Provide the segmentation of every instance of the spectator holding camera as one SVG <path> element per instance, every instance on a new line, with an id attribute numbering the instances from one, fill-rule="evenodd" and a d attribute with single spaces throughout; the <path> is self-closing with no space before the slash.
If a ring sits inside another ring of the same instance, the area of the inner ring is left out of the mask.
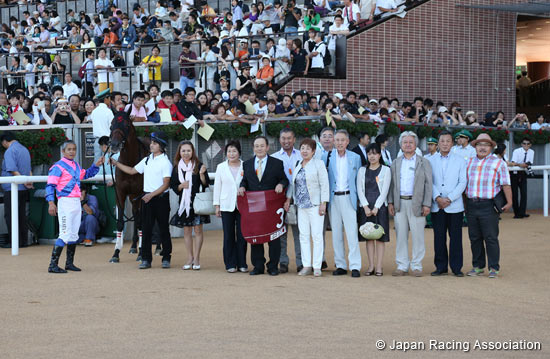
<path id="1" fill-rule="evenodd" d="M 528 119 L 526 115 L 522 113 L 518 113 L 520 114 L 516 114 L 516 115 L 508 125 L 508 128 L 515 129 L 530 129 L 531 127 Z"/>
<path id="2" fill-rule="evenodd" d="M 320 27 L 321 17 L 319 13 L 316 13 L 315 9 L 314 9 L 313 5 L 309 5 L 308 8 L 306 15 L 304 16 L 304 20 L 305 30 L 308 31 L 312 28 L 313 29 L 317 31 L 320 31 Z"/>
<path id="3" fill-rule="evenodd" d="M 523 168 L 526 171 L 512 171 L 511 175 L 512 199 L 513 204 L 514 218 L 518 219 L 530 217 L 526 214 L 527 196 L 527 175 L 530 170 L 530 167 L 534 161 L 534 151 L 531 149 L 532 143 L 529 138 L 526 137 L 522 139 L 521 148 L 518 148 L 513 151 L 512 157 L 510 165 Z M 518 199 L 518 195 L 522 196 L 520 200 Z"/>
<path id="4" fill-rule="evenodd" d="M 282 14 L 281 20 L 284 20 L 284 33 L 297 33 L 299 25 L 298 22 L 302 16 L 301 10 L 295 7 L 295 0 L 289 0 L 285 9 Z"/>

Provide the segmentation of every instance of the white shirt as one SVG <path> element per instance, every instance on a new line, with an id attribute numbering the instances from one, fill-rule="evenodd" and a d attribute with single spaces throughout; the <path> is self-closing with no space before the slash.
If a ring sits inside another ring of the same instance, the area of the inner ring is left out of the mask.
<path id="1" fill-rule="evenodd" d="M 358 144 L 358 146 L 366 159 L 368 158 L 366 150 L 366 147 L 361 146 L 363 145 Z"/>
<path id="2" fill-rule="evenodd" d="M 523 148 L 518 148 L 513 151 L 513 152 L 511 161 L 515 163 L 521 164 L 529 162 L 532 164 L 534 163 L 534 152 L 532 149 L 528 149 L 526 153 Z"/>
<path id="3" fill-rule="evenodd" d="M 64 95 L 67 99 L 71 96 L 75 94 L 77 94 L 77 96 L 80 92 L 77 85 L 73 82 L 70 83 L 66 83 L 62 86 Z"/>
<path id="4" fill-rule="evenodd" d="M 338 27 L 335 23 L 329 27 L 330 41 L 329 39 L 328 49 L 331 50 L 335 50 L 336 46 L 336 40 L 339 36 L 340 37 L 345 35 L 334 35 L 333 36 L 332 31 L 348 31 L 349 29 L 348 25 L 343 23 L 342 24 L 342 25 Z M 328 5 L 328 0 L 327 3 Z"/>
<path id="5" fill-rule="evenodd" d="M 108 106 L 101 102 L 92 112 L 90 115 L 90 120 L 92 121 L 93 131 L 93 136 L 97 138 L 104 136 L 110 136 L 110 126 L 114 116 L 111 110 Z"/>
<path id="6" fill-rule="evenodd" d="M 382 158 L 384 162 L 385 165 L 390 166 L 391 166 L 392 160 L 390 153 L 387 149 L 383 149 L 382 152 Z"/>
<path id="7" fill-rule="evenodd" d="M 149 193 L 153 192 L 163 185 L 164 178 L 171 178 L 172 169 L 172 165 L 166 154 L 162 154 L 155 156 L 152 154 L 144 158 L 134 167 L 139 174 L 144 174 L 144 192 Z M 169 190 L 168 188 L 165 192 Z"/>
<path id="8" fill-rule="evenodd" d="M 375 16 L 380 14 L 382 13 L 379 9 L 379 7 L 381 7 L 385 9 L 393 9 L 397 8 L 397 4 L 396 4 L 395 0 L 376 0 L 376 8 L 374 14 Z"/>
<path id="9" fill-rule="evenodd" d="M 262 161 L 261 165 L 261 172 L 259 173 L 257 172 L 257 175 L 260 175 L 260 179 L 262 177 L 265 170 L 265 168 L 267 164 L 268 156 L 266 156 L 260 160 Z M 258 169 L 259 167 L 260 157 L 259 159 L 256 155 L 255 160 L 255 171 L 259 170 Z"/>
<path id="10" fill-rule="evenodd" d="M 464 147 L 460 145 L 456 145 L 451 148 L 451 153 L 453 153 L 459 156 L 465 160 L 468 163 L 469 159 L 476 156 L 476 151 L 474 147 L 468 144 L 466 147 Z"/>
<path id="11" fill-rule="evenodd" d="M 348 173 L 347 153 L 341 156 L 336 152 L 336 156 L 335 156 L 337 172 L 336 177 L 336 187 L 335 192 L 344 192 L 349 190 L 348 177 L 347 179 Z"/>
<path id="12" fill-rule="evenodd" d="M 540 124 L 538 122 L 534 122 L 536 123 L 531 124 L 531 130 L 536 130 L 543 129 L 549 126 L 547 125 L 549 124 L 542 122 L 544 123 Z"/>
<path id="13" fill-rule="evenodd" d="M 297 162 L 303 160 L 299 151 L 293 148 L 289 157 L 288 153 L 281 148 L 281 150 L 273 154 L 272 156 L 282 161 L 284 166 L 284 170 L 288 180 L 292 181 L 293 172 Z"/>
<path id="14" fill-rule="evenodd" d="M 259 103 L 255 103 L 254 106 L 255 114 L 260 115 L 264 115 L 268 113 L 268 109 L 267 105 L 266 105 L 262 107 L 261 108 Z"/>
<path id="15" fill-rule="evenodd" d="M 415 168 L 416 162 L 416 154 L 411 157 L 411 159 L 407 159 L 403 156 L 401 165 L 400 176 L 400 196 L 412 196 L 414 187 Z"/>
<path id="16" fill-rule="evenodd" d="M 94 61 L 94 63 L 95 67 L 100 66 L 114 68 L 114 65 L 112 61 L 106 58 L 104 59 L 99 58 Z M 106 83 L 108 78 L 106 69 L 98 69 L 97 73 L 98 83 Z M 109 82 L 114 82 L 114 73 L 109 73 Z"/>
<path id="17" fill-rule="evenodd" d="M 318 55 L 312 58 L 312 61 L 311 68 L 319 68 L 324 69 L 324 56 L 325 54 L 327 49 L 325 44 L 321 42 L 321 43 L 316 44 L 316 45 L 313 50 L 313 52 L 318 52 Z"/>
<path id="18" fill-rule="evenodd" d="M 358 16 L 360 16 L 360 9 L 358 5 L 354 3 L 353 3 L 348 7 L 344 7 L 342 14 L 342 16 L 344 19 L 344 24 L 349 26 L 350 20 L 356 22 L 358 21 Z"/>

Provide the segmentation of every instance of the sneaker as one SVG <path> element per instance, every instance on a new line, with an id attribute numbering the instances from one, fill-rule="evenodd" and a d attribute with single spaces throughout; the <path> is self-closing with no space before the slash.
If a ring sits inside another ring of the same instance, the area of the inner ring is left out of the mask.
<path id="1" fill-rule="evenodd" d="M 170 267 L 170 261 L 168 260 L 163 260 L 162 263 L 162 268 L 165 269 L 169 269 Z"/>
<path id="2" fill-rule="evenodd" d="M 416 277 L 422 277 L 422 271 L 420 270 L 412 270 L 412 274 Z"/>
<path id="3" fill-rule="evenodd" d="M 90 247 L 93 246 L 93 241 L 88 239 L 85 239 L 83 242 L 86 247 Z"/>
<path id="4" fill-rule="evenodd" d="M 496 278 L 498 276 L 499 272 L 499 271 L 492 269 L 490 269 L 488 278 Z"/>
<path id="5" fill-rule="evenodd" d="M 97 239 L 97 243 L 103 244 L 106 243 L 116 243 L 116 238 L 100 237 L 102 238 Z"/>
<path id="6" fill-rule="evenodd" d="M 244 267 L 240 267 L 242 268 L 239 268 L 239 272 L 244 273 L 248 272 L 248 268 Z"/>
<path id="7" fill-rule="evenodd" d="M 316 277 L 321 277 L 322 275 L 322 270 L 320 269 L 314 269 L 313 274 Z"/>
<path id="8" fill-rule="evenodd" d="M 228 273 L 233 273 L 237 272 L 237 269 L 235 268 L 230 268 L 226 270 Z"/>
<path id="9" fill-rule="evenodd" d="M 312 268 L 310 267 L 304 267 L 299 271 L 298 275 L 300 276 L 304 276 L 312 274 Z"/>
<path id="10" fill-rule="evenodd" d="M 479 276 L 483 274 L 484 272 L 484 270 L 479 268 L 474 268 L 468 272 L 467 275 L 468 276 Z"/>

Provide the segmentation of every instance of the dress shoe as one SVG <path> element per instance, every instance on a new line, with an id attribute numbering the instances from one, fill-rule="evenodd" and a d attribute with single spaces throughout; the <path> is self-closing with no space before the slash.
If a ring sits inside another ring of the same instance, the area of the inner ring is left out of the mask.
<path id="1" fill-rule="evenodd" d="M 438 276 L 447 275 L 448 273 L 449 272 L 445 271 L 436 270 L 431 273 L 431 276 Z"/>
<path id="2" fill-rule="evenodd" d="M 516 219 L 520 219 L 524 217 L 520 215 L 514 215 L 515 216 L 512 218 Z"/>
<path id="3" fill-rule="evenodd" d="M 526 214 L 522 215 L 523 218 L 527 218 L 530 217 L 530 214 Z"/>
<path id="4" fill-rule="evenodd" d="M 299 265 L 297 268 L 297 271 L 298 273 L 301 272 L 304 267 L 303 265 Z"/>
<path id="5" fill-rule="evenodd" d="M 183 271 L 184 270 L 188 270 L 192 268 L 192 264 L 184 264 L 186 265 L 182 266 Z"/>
<path id="6" fill-rule="evenodd" d="M 168 260 L 163 260 L 162 263 L 162 268 L 165 269 L 169 269 L 170 267 L 170 261 Z"/>
<path id="7" fill-rule="evenodd" d="M 408 275 L 408 272 L 398 269 L 396 269 L 396 270 L 392 272 L 392 276 L 403 276 Z"/>
<path id="8" fill-rule="evenodd" d="M 452 274 L 456 277 L 464 277 L 464 273 L 460 271 L 461 272 L 455 272 Z"/>
<path id="9" fill-rule="evenodd" d="M 299 276 L 304 276 L 313 274 L 312 273 L 312 267 L 303 267 L 298 273 Z"/>
<path id="10" fill-rule="evenodd" d="M 360 277 L 360 271 L 358 270 L 352 270 L 352 272 L 351 276 L 355 278 L 356 278 Z"/>
<path id="11" fill-rule="evenodd" d="M 201 268 L 200 264 L 197 265 L 193 264 L 192 269 L 195 270 L 200 270 Z"/>
<path id="12" fill-rule="evenodd" d="M 138 268 L 141 269 L 147 269 L 151 268 L 151 262 L 145 260 L 143 261 L 142 261 Z"/>
<path id="13" fill-rule="evenodd" d="M 328 267 L 328 265 L 326 261 L 322 261 L 322 263 L 321 270 L 329 268 Z"/>
<path id="14" fill-rule="evenodd" d="M 280 273 L 287 273 L 288 271 L 288 264 L 281 263 L 280 266 Z"/>
<path id="15" fill-rule="evenodd" d="M 413 270 L 412 273 L 415 277 L 421 277 L 422 275 L 422 271 L 420 270 Z"/>
<path id="16" fill-rule="evenodd" d="M 268 270 L 269 275 L 272 276 L 276 276 L 281 272 L 277 269 L 271 269 L 273 270 Z"/>
<path id="17" fill-rule="evenodd" d="M 259 275 L 264 274 L 264 271 L 257 268 L 255 268 L 251 271 L 250 271 L 249 275 Z"/>
<path id="18" fill-rule="evenodd" d="M 345 275 L 347 274 L 347 270 L 341 268 L 337 268 L 334 272 L 333 270 L 333 276 Z"/>

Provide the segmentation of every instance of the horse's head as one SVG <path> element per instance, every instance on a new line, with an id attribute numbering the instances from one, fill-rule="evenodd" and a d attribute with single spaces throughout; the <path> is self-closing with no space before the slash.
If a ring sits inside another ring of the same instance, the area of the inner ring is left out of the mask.
<path id="1" fill-rule="evenodd" d="M 123 112 L 118 112 L 114 117 L 111 124 L 110 147 L 112 153 L 118 153 L 123 149 L 131 130 L 133 129 L 133 125 L 127 113 Z"/>

